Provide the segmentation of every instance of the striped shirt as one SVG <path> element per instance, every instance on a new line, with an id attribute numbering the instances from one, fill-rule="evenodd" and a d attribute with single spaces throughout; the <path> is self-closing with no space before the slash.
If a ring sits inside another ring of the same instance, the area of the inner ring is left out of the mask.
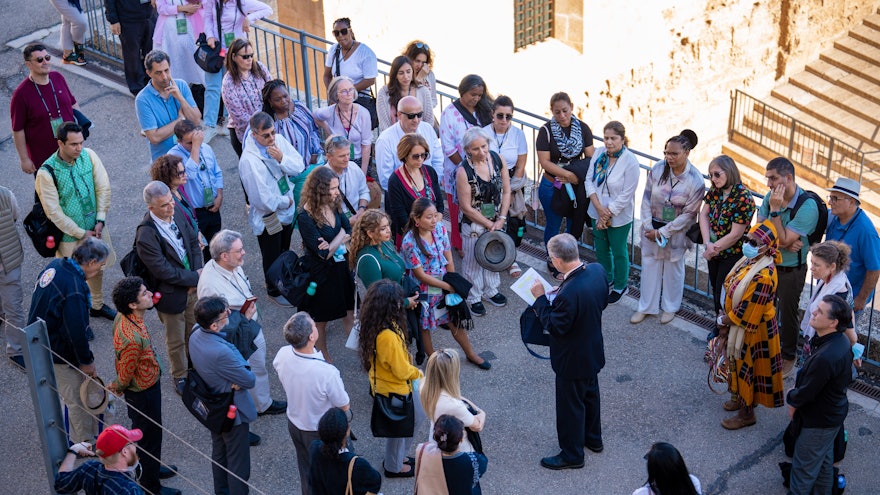
<path id="1" fill-rule="evenodd" d="M 106 470 L 101 462 L 92 460 L 84 463 L 72 471 L 60 472 L 56 475 L 54 489 L 58 494 L 73 494 L 82 490 L 87 495 L 143 495 L 143 490 L 133 479 L 124 473 Z"/>

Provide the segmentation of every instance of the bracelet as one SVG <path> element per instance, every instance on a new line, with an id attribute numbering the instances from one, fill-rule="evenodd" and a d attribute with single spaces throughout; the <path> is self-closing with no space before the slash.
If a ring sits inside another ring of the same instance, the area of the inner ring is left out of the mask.
<path id="1" fill-rule="evenodd" d="M 77 457 L 79 457 L 79 454 L 71 448 L 68 448 L 67 451 L 68 453 L 73 454 Z"/>
<path id="2" fill-rule="evenodd" d="M 507 220 L 508 217 L 506 216 L 499 216 L 498 218 L 503 220 Z"/>

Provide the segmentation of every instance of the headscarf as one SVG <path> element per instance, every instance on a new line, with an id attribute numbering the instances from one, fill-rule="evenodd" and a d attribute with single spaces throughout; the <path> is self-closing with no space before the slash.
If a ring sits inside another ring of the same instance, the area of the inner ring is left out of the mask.
<path id="1" fill-rule="evenodd" d="M 756 224 L 750 229 L 749 233 L 761 241 L 763 245 L 768 246 L 768 251 L 764 254 L 773 257 L 774 263 L 778 264 L 782 262 L 781 253 L 779 249 L 779 243 L 776 230 L 772 223 L 767 219 L 760 223 Z"/>

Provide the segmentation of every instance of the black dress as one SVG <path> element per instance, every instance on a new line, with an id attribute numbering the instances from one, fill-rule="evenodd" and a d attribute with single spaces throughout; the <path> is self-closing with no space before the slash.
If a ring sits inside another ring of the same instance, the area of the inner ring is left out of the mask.
<path id="1" fill-rule="evenodd" d="M 302 211 L 298 214 L 298 224 L 306 254 L 310 257 L 310 280 L 317 284 L 315 296 L 305 296 L 298 309 L 305 311 L 317 322 L 327 322 L 342 318 L 350 311 L 354 309 L 355 284 L 348 263 L 349 252 L 344 255 L 342 261 L 337 261 L 332 257 L 327 260 L 328 250 L 318 250 L 319 237 L 330 243 L 342 229 L 351 234 L 351 226 L 345 215 L 335 211 L 335 226 L 325 225 L 319 226 L 308 212 Z"/>

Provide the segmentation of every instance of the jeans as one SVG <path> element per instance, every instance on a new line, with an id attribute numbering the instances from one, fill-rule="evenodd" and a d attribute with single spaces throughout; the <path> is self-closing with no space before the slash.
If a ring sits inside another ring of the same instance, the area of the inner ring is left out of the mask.
<path id="1" fill-rule="evenodd" d="M 559 233 L 560 228 L 563 217 L 559 215 L 552 209 L 551 204 L 554 191 L 553 183 L 543 176 L 540 182 L 538 194 L 540 202 L 545 214 L 545 222 L 544 237 L 545 249 L 547 244 L 551 238 Z M 567 222 L 566 229 L 566 233 L 570 233 L 571 227 Z"/>
<path id="2" fill-rule="evenodd" d="M 214 127 L 217 125 L 219 114 L 221 98 L 221 89 L 223 77 L 226 72 L 225 68 L 216 73 L 205 73 L 205 109 L 203 121 L 207 127 Z"/>

